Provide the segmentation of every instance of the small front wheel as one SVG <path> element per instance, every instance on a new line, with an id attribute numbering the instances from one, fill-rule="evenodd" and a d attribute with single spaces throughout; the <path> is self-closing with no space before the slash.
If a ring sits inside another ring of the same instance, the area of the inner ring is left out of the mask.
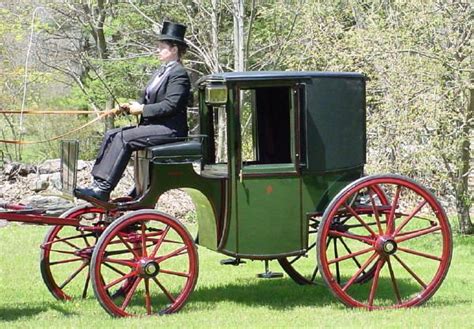
<path id="1" fill-rule="evenodd" d="M 426 189 L 410 179 L 396 175 L 364 177 L 344 188 L 331 202 L 325 212 L 318 231 L 317 247 L 318 253 L 318 266 L 324 279 L 332 293 L 345 304 L 352 307 L 363 307 L 368 309 L 393 308 L 417 306 L 427 301 L 439 288 L 447 273 L 452 255 L 452 239 L 450 226 L 444 210 L 434 196 Z M 376 191 L 383 191 L 387 197 L 388 203 L 376 201 Z M 344 243 L 345 249 L 339 250 L 330 247 L 330 240 Z M 360 280 L 361 276 L 364 272 L 371 273 Z M 366 199 L 363 203 L 353 201 L 359 199 Z M 357 267 L 353 266 L 357 259 Z"/>
<path id="2" fill-rule="evenodd" d="M 105 226 L 103 222 L 106 215 L 105 211 L 101 208 L 86 205 L 76 207 L 69 210 L 60 216 L 62 218 L 77 219 L 78 223 L 87 222 L 92 224 L 79 225 L 76 227 L 57 225 L 52 227 L 48 232 L 41 246 L 40 265 L 41 274 L 44 282 L 48 289 L 55 298 L 59 300 L 70 300 L 74 297 L 82 296 L 82 299 L 86 297 L 89 285 L 89 265 L 94 246 Z"/>
<path id="3" fill-rule="evenodd" d="M 181 309 L 194 289 L 198 275 L 198 256 L 196 247 L 191 236 L 187 230 L 181 223 L 165 214 L 151 210 L 139 210 L 123 216 L 118 219 L 107 228 L 101 236 L 95 248 L 91 263 L 91 279 L 95 294 L 103 308 L 110 314 L 114 316 L 125 316 L 161 314 L 173 313 Z M 129 286 L 122 295 L 111 296 L 110 291 L 125 283 Z"/>

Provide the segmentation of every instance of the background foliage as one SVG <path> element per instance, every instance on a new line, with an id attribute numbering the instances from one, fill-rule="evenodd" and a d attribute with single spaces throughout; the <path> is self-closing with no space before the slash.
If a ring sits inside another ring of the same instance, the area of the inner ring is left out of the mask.
<path id="1" fill-rule="evenodd" d="M 133 100 L 159 62 L 153 55 L 161 22 L 167 20 L 183 22 L 188 26 L 189 52 L 185 61 L 194 81 L 202 75 L 217 71 L 228 71 L 238 67 L 250 70 L 305 70 L 362 72 L 367 76 L 368 172 L 399 173 L 413 177 L 432 188 L 451 212 L 456 212 L 460 220 L 459 229 L 464 232 L 472 231 L 470 212 L 473 196 L 468 177 L 472 174 L 473 107 L 472 30 L 472 5 L 469 1 L 450 0 L 402 1 L 372 0 L 298 1 L 218 0 L 154 1 L 91 1 L 54 3 L 34 0 L 18 9 L 14 1 L 4 1 L 0 6 L 0 107 L 7 109 L 32 108 L 91 109 L 91 116 L 73 119 L 28 117 L 20 128 L 19 117 L 1 116 L 0 138 L 40 139 L 56 135 L 92 118 L 93 111 L 113 107 L 114 101 Z M 6 157 L 22 158 L 32 162 L 55 156 L 57 147 L 50 144 L 21 149 L 6 145 L 0 146 Z M 104 127 L 103 123 L 81 132 L 78 138 L 92 140 L 85 155 L 92 158 Z M 240 44 L 244 55 L 241 62 L 235 44 Z M 24 64 L 31 46 L 28 67 Z M 236 34 L 238 23 L 243 28 Z M 106 128 L 115 123 L 108 121 Z M 241 5 L 244 12 L 237 13 Z"/>

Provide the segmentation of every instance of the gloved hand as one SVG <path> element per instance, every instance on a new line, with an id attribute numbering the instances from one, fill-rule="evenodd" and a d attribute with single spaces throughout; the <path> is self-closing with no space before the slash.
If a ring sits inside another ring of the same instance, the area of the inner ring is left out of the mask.
<path id="1" fill-rule="evenodd" d="M 131 102 L 129 105 L 129 113 L 135 115 L 139 115 L 143 113 L 144 104 L 141 104 L 137 102 Z"/>
<path id="2" fill-rule="evenodd" d="M 124 115 L 129 114 L 130 108 L 130 104 L 128 103 L 123 103 L 125 104 L 120 104 L 117 111 L 116 115 Z"/>

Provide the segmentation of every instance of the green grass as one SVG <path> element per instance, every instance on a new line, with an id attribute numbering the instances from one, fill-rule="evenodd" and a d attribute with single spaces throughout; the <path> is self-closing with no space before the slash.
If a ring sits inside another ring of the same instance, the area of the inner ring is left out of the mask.
<path id="1" fill-rule="evenodd" d="M 197 287 L 185 307 L 177 314 L 159 317 L 116 319 L 109 316 L 100 306 L 91 293 L 87 299 L 68 302 L 59 302 L 52 297 L 42 281 L 39 269 L 39 246 L 48 228 L 44 227 L 11 224 L 0 230 L 0 326 L 7 328 L 43 327 L 72 328 L 92 327 L 99 328 L 221 327 L 314 327 L 415 328 L 469 328 L 474 322 L 473 301 L 474 237 L 455 237 L 453 259 L 447 278 L 435 296 L 424 306 L 419 308 L 370 312 L 347 308 L 333 298 L 325 286 L 299 286 L 286 276 L 282 279 L 267 280 L 257 279 L 256 274 L 263 271 L 263 262 L 250 261 L 239 267 L 219 265 L 219 261 L 227 257 L 199 247 L 200 271 Z M 272 261 L 271 270 L 280 271 L 279 265 Z"/>

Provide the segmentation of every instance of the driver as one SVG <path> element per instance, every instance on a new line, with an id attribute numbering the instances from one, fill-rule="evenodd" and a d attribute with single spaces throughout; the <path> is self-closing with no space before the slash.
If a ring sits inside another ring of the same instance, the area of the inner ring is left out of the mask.
<path id="1" fill-rule="evenodd" d="M 169 142 L 171 137 L 186 137 L 188 132 L 187 119 L 187 106 L 190 95 L 190 79 L 181 62 L 181 58 L 186 51 L 187 47 L 184 37 L 186 29 L 184 25 L 165 21 L 158 39 L 158 55 L 162 65 L 152 76 L 138 101 L 121 105 L 122 109 L 128 113 L 141 117 L 138 125 L 114 129 L 107 131 L 104 137 L 92 171 L 93 181 L 92 186 L 81 188 L 76 188 L 74 192 L 75 196 L 92 202 L 96 200 L 107 202 L 111 192 L 117 185 L 130 159 L 132 152 L 144 148 Z"/>

